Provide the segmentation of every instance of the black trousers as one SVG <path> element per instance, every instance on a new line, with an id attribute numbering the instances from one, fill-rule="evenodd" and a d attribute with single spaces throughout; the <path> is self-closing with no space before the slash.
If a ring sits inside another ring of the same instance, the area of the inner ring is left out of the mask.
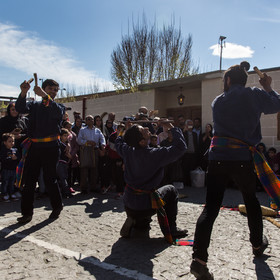
<path id="1" fill-rule="evenodd" d="M 218 215 L 223 199 L 225 189 L 230 180 L 234 180 L 239 188 L 243 196 L 244 202 L 246 206 L 248 223 L 250 234 L 250 241 L 253 246 L 256 247 L 260 246 L 262 242 L 263 228 L 262 215 L 260 205 L 255 195 L 256 189 L 255 179 L 256 179 L 253 162 L 249 161 L 242 162 L 240 161 L 235 162 L 233 161 L 210 161 L 209 163 L 207 175 L 207 189 L 206 204 L 204 209 L 197 222 L 194 240 L 193 253 L 193 258 L 197 258 L 207 262 L 208 258 L 207 250 L 209 246 L 212 229 L 216 218 Z"/>
<path id="2" fill-rule="evenodd" d="M 23 181 L 24 179 L 24 185 L 22 193 L 21 208 L 22 215 L 33 215 L 34 192 L 38 179 L 40 172 L 41 166 L 43 169 L 43 176 L 45 185 L 50 199 L 51 205 L 53 209 L 58 209 L 63 207 L 61 195 L 58 184 L 57 180 L 56 167 L 58 162 L 60 151 L 58 146 L 50 147 L 38 147 L 31 145 L 30 149 L 29 149 L 24 168 Z"/>
<path id="3" fill-rule="evenodd" d="M 184 184 L 188 186 L 191 186 L 191 183 L 190 172 L 196 168 L 198 160 L 197 161 L 198 155 L 195 153 L 185 153 L 182 158 L 182 164 L 183 176 Z"/>
<path id="4" fill-rule="evenodd" d="M 166 185 L 158 189 L 158 191 L 162 199 L 164 200 L 165 204 L 164 208 L 169 222 L 170 229 L 171 231 L 176 229 L 176 220 L 178 209 L 178 193 L 176 189 L 173 185 Z M 151 216 L 155 214 L 157 210 L 153 209 L 141 210 L 136 210 L 125 207 L 126 212 L 128 217 L 131 217 L 136 220 L 136 223 L 135 228 L 148 228 L 151 221 Z"/>

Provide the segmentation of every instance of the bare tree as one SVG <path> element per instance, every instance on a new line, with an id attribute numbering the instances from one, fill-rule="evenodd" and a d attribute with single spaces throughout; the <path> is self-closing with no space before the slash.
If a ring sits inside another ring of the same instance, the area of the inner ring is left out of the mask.
<path id="1" fill-rule="evenodd" d="M 185 40 L 181 32 L 181 28 L 175 29 L 174 18 L 168 26 L 163 26 L 162 30 L 157 29 L 155 22 L 151 27 L 147 24 L 145 15 L 143 15 L 142 23 L 136 23 L 132 22 L 132 34 L 123 35 L 121 42 L 113 51 L 111 55 L 111 74 L 115 88 L 119 89 L 130 88 L 135 91 L 138 85 L 148 83 L 185 77 L 198 72 L 198 67 L 192 67 L 191 53 L 192 43 L 192 36 L 189 34 Z"/>

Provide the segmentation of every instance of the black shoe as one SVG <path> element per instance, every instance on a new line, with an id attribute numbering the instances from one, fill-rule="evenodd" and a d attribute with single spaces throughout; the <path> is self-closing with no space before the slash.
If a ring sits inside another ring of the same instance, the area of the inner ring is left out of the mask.
<path id="1" fill-rule="evenodd" d="M 50 214 L 49 219 L 50 219 L 54 220 L 58 218 L 62 210 L 62 208 L 57 208 L 59 209 L 53 209 L 52 213 Z"/>
<path id="2" fill-rule="evenodd" d="M 197 278 L 195 279 L 204 280 L 214 280 L 213 274 L 209 272 L 209 271 L 206 265 L 204 265 L 195 260 L 193 260 L 190 267 L 190 272 Z"/>
<path id="3" fill-rule="evenodd" d="M 123 225 L 121 229 L 120 234 L 123 237 L 128 238 L 130 235 L 132 229 L 135 224 L 135 220 L 133 218 L 129 217 L 127 217 L 126 220 Z"/>
<path id="4" fill-rule="evenodd" d="M 30 222 L 32 220 L 32 216 L 28 215 L 24 215 L 21 217 L 17 218 L 18 223 L 22 224 Z"/>
<path id="5" fill-rule="evenodd" d="M 268 246 L 268 240 L 266 236 L 264 235 L 263 234 L 263 239 L 262 243 L 259 248 L 255 249 L 253 246 L 253 254 L 257 257 L 259 257 L 263 255 L 263 253 Z"/>
<path id="6" fill-rule="evenodd" d="M 171 234 L 173 239 L 180 238 L 182 238 L 188 235 L 188 230 L 183 230 L 179 228 L 176 227 L 173 231 L 171 228 Z"/>
<path id="7" fill-rule="evenodd" d="M 74 195 L 70 193 L 68 194 L 63 194 L 62 197 L 68 199 L 68 198 L 72 198 L 73 196 Z"/>

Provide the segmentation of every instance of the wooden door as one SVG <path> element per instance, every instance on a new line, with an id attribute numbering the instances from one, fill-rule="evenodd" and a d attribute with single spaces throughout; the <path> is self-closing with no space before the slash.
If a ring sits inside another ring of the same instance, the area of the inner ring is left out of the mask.
<path id="1" fill-rule="evenodd" d="M 167 108 L 166 113 L 167 111 L 167 117 L 171 117 L 176 121 L 178 117 L 178 116 L 183 115 L 186 120 L 189 119 L 193 120 L 198 117 L 199 118 L 201 119 L 202 112 L 201 111 L 201 106 L 185 106 L 187 107 L 171 108 Z"/>

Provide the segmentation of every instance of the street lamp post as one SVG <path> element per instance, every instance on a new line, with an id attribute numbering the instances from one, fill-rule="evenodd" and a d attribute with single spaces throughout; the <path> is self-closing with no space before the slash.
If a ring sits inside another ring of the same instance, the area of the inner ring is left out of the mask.
<path id="1" fill-rule="evenodd" d="M 60 97 L 63 97 L 63 91 L 66 91 L 66 88 L 62 88 L 61 90 L 60 88 Z"/>
<path id="2" fill-rule="evenodd" d="M 224 36 L 220 36 L 219 39 L 219 43 L 221 48 L 220 51 L 220 70 L 221 72 L 222 64 L 222 52 L 224 46 L 225 48 L 225 41 L 223 44 L 223 41 L 227 38 Z"/>
<path id="3" fill-rule="evenodd" d="M 42 78 L 38 80 L 41 81 L 41 87 L 42 85 L 44 80 Z"/>

